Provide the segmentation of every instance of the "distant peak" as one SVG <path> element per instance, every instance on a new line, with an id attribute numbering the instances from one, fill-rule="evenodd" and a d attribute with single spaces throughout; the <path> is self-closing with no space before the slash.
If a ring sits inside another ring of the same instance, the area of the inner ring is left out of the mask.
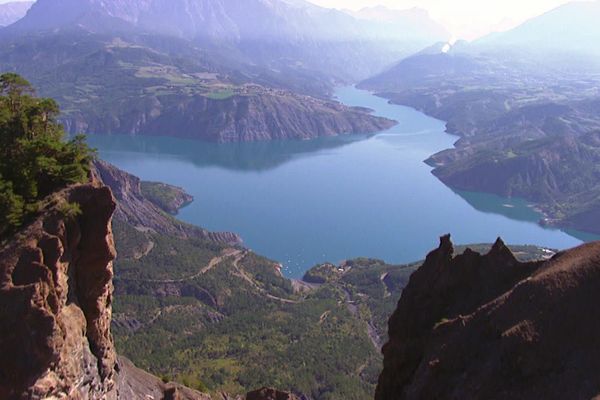
<path id="1" fill-rule="evenodd" d="M 501 238 L 499 237 L 494 244 L 488 254 L 488 256 L 509 256 L 510 258 L 514 258 L 514 256 L 512 252 Z"/>
<path id="2" fill-rule="evenodd" d="M 502 239 L 501 237 L 498 237 L 492 248 L 492 250 L 496 249 L 500 249 L 506 247 L 505 243 Z"/>
<path id="3" fill-rule="evenodd" d="M 454 246 L 450 234 L 446 234 L 448 235 L 441 236 L 440 239 L 440 244 L 438 250 L 438 252 L 447 253 L 451 255 L 455 254 L 454 253 Z"/>

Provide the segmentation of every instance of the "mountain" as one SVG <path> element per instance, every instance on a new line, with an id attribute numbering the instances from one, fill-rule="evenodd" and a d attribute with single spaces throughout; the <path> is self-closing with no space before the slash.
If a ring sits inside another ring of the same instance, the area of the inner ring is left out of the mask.
<path id="1" fill-rule="evenodd" d="M 27 12 L 34 3 L 30 1 L 25 2 L 12 2 L 0 4 L 0 27 L 7 26 L 15 22 L 25 16 Z"/>
<path id="2" fill-rule="evenodd" d="M 451 35 L 448 30 L 439 23 L 432 19 L 427 11 L 419 8 L 415 8 L 403 10 L 392 9 L 380 5 L 376 6 L 363 8 L 359 11 L 345 10 L 345 12 L 359 20 L 371 22 L 370 28 L 377 32 L 383 37 L 404 37 L 406 41 L 413 40 L 422 42 L 426 41 L 429 43 L 423 43 L 423 47 L 439 41 L 446 41 L 450 39 Z"/>
<path id="3" fill-rule="evenodd" d="M 396 58 L 411 53 L 433 42 L 446 39 L 447 34 L 439 29 L 432 29 L 434 24 L 426 18 L 406 18 L 391 32 L 375 25 L 358 20 L 342 12 L 319 7 L 305 1 L 271 0 L 153 0 L 115 1 L 83 0 L 74 1 L 42 0 L 37 2 L 25 18 L 10 28 L 11 33 L 79 28 L 95 33 L 138 32 L 174 36 L 191 40 L 204 46 L 222 47 L 256 64 L 271 68 L 293 66 L 326 73 L 344 79 L 354 79 L 371 74 Z"/>
<path id="4" fill-rule="evenodd" d="M 600 328 L 598 321 L 588 317 L 595 312 L 600 285 L 600 245 L 595 243 L 559 253 L 547 261 L 519 262 L 500 239 L 486 256 L 470 250 L 456 257 L 449 237 L 443 237 L 439 249 L 430 253 L 422 267 L 413 274 L 389 323 L 390 340 L 384 347 L 384 370 L 380 378 L 375 399 L 380 400 L 396 400 L 425 398 L 448 399 L 533 399 L 596 398 L 600 392 L 600 381 L 596 373 L 600 357 L 596 343 Z"/>
<path id="5" fill-rule="evenodd" d="M 589 57 L 598 57 L 600 53 L 598 45 L 600 41 L 600 28 L 597 23 L 600 13 L 600 1 L 578 1 L 565 4 L 541 16 L 534 18 L 515 28 L 506 32 L 493 34 L 478 40 L 473 44 L 487 50 L 517 52 L 527 52 L 539 55 L 550 54 L 559 55 L 566 57 L 580 56 Z"/>
<path id="6" fill-rule="evenodd" d="M 384 64 L 373 51 L 388 58 L 388 52 L 372 46 L 379 38 L 355 19 L 343 13 L 314 6 L 308 3 L 277 0 L 228 1 L 179 0 L 180 6 L 172 8 L 172 3 L 158 0 L 129 2 L 88 0 L 75 2 L 51 0 L 39 0 L 26 17 L 0 32 L 0 70 L 17 71 L 34 83 L 42 95 L 57 98 L 63 110 L 62 121 L 70 133 L 170 135 L 196 138 L 220 142 L 266 140 L 286 138 L 301 139 L 349 133 L 372 133 L 391 126 L 391 121 L 369 116 L 366 110 L 345 107 L 329 99 L 334 85 Z M 403 37 L 388 43 L 402 53 L 409 48 L 399 44 Z M 420 46 L 419 41 L 410 39 L 407 46 Z"/>
<path id="7" fill-rule="evenodd" d="M 453 148 L 431 156 L 427 161 L 434 169 L 433 173 L 447 185 L 460 190 L 492 192 L 501 196 L 526 198 L 545 214 L 539 221 L 544 224 L 597 233 L 600 203 L 595 200 L 600 194 L 596 165 L 598 158 L 597 138 L 600 122 L 596 109 L 600 99 L 597 57 L 581 48 L 576 55 L 557 52 L 560 48 L 529 51 L 526 46 L 502 44 L 501 38 L 518 38 L 525 26 L 531 35 L 550 35 L 550 22 L 562 15 L 562 28 L 592 38 L 596 29 L 574 17 L 572 21 L 566 17 L 573 13 L 580 15 L 596 11 L 598 3 L 574 3 L 557 9 L 514 30 L 470 44 L 464 42 L 443 50 L 438 46 L 402 60 L 386 71 L 363 82 L 358 86 L 375 91 L 396 103 L 410 106 L 447 122 L 447 131 L 460 137 Z M 575 44 L 561 49 L 579 49 Z"/>
<path id="8" fill-rule="evenodd" d="M 267 140 L 277 138 L 307 138 L 347 133 L 369 133 L 391 126 L 391 121 L 369 115 L 365 110 L 348 108 L 336 102 L 294 92 L 299 85 L 311 93 L 322 92 L 318 78 L 308 85 L 303 84 L 306 78 L 292 74 L 285 82 L 281 76 L 283 70 L 274 75 L 240 67 L 241 71 L 221 66 L 215 58 L 186 41 L 173 38 L 147 38 L 140 40 L 78 32 L 74 33 L 36 34 L 10 40 L 0 47 L 0 69 L 19 72 L 29 78 L 39 89 L 39 94 L 56 98 L 63 109 L 61 120 L 69 132 L 171 135 L 189 137 L 221 142 L 234 141 Z"/>

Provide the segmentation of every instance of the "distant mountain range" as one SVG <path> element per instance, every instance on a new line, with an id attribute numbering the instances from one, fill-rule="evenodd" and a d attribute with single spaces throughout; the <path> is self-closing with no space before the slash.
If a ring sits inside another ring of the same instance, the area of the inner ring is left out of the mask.
<path id="1" fill-rule="evenodd" d="M 489 35 L 475 42 L 474 45 L 484 50 L 495 50 L 532 53 L 536 55 L 542 55 L 548 53 L 587 56 L 600 56 L 600 27 L 598 23 L 600 16 L 600 1 L 595 1 L 579 1 L 568 3 L 536 18 L 531 19 L 518 27 L 506 32 Z"/>
<path id="2" fill-rule="evenodd" d="M 600 2 L 576 2 L 558 8 L 505 33 L 494 34 L 470 44 L 462 42 L 446 48 L 441 44 L 402 60 L 386 71 L 361 83 L 361 87 L 376 91 L 394 102 L 411 106 L 446 121 L 448 132 L 461 136 L 455 148 L 434 155 L 428 162 L 435 167 L 434 174 L 451 187 L 464 190 L 492 192 L 504 196 L 520 196 L 535 202 L 545 214 L 542 223 L 600 233 L 600 177 L 597 166 L 600 161 L 600 117 L 598 113 L 600 101 L 600 59 L 597 45 L 600 34 L 596 21 L 600 20 Z"/>
<path id="3" fill-rule="evenodd" d="M 428 37 L 428 45 L 439 40 L 450 39 L 451 35 L 449 31 L 439 23 L 433 20 L 427 11 L 419 8 L 415 8 L 403 10 L 391 9 L 381 5 L 373 7 L 367 7 L 358 11 L 346 10 L 343 11 L 361 21 L 369 21 L 372 30 L 377 31 L 383 37 L 404 37 L 408 40 L 421 40 Z"/>
<path id="4" fill-rule="evenodd" d="M 328 99 L 334 85 L 353 82 L 381 70 L 395 60 L 411 54 L 437 41 L 447 39 L 448 33 L 421 12 L 408 12 L 394 22 L 394 29 L 370 20 L 359 19 L 340 11 L 323 8 L 302 0 L 38 0 L 24 18 L 0 31 L 0 70 L 19 72 L 40 88 L 40 94 L 58 99 L 64 112 L 63 121 L 70 132 L 180 135 L 218 141 L 267 140 L 275 138 L 305 138 L 346 133 L 368 133 L 390 126 L 390 122 L 370 116 L 365 110 L 350 109 Z"/>
<path id="5" fill-rule="evenodd" d="M 27 32 L 78 28 L 88 32 L 109 34 L 120 33 L 141 33 L 173 36 L 194 41 L 197 45 L 222 47 L 253 63 L 271 68 L 296 65 L 342 78 L 364 78 L 382 68 L 396 58 L 408 55 L 436 41 L 445 39 L 450 35 L 423 13 L 408 12 L 395 21 L 394 29 L 390 30 L 370 21 L 360 20 L 340 11 L 323 8 L 301 0 L 132 0 L 125 2 L 114 0 L 39 0 L 26 17 L 11 27 L 9 31 L 16 34 Z"/>
<path id="6" fill-rule="evenodd" d="M 15 22 L 23 17 L 26 13 L 28 9 L 32 6 L 33 2 L 10 2 L 8 3 L 0 4 L 0 27 L 7 26 Z"/>

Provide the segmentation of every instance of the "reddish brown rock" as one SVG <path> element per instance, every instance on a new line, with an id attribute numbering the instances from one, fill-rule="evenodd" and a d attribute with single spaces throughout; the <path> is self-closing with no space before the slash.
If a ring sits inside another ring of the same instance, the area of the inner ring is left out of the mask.
<path id="1" fill-rule="evenodd" d="M 53 196 L 47 209 L 41 217 L 23 231 L 0 251 L 0 352 L 2 359 L 0 366 L 0 398 L 42 398 L 65 395 L 75 398 L 99 398 L 116 394 L 114 380 L 116 357 L 110 330 L 112 293 L 112 261 L 115 255 L 110 222 L 115 205 L 110 189 L 90 184 L 75 187 Z M 64 217 L 60 211 L 65 202 L 79 204 L 82 214 L 72 219 Z"/>
<path id="2" fill-rule="evenodd" d="M 40 399 L 44 398 L 141 400 L 169 398 L 185 400 L 210 400 L 209 396 L 175 384 L 165 384 L 156 377 L 140 370 L 127 360 L 117 358 L 110 329 L 112 315 L 113 273 L 112 261 L 116 257 L 110 220 L 117 205 L 109 189 L 95 179 L 90 184 L 75 186 L 53 195 L 46 200 L 48 204 L 38 219 L 24 229 L 0 250 L 0 399 Z M 79 204 L 82 213 L 73 217 L 64 216 L 66 203 Z"/>
<path id="3" fill-rule="evenodd" d="M 586 245 L 557 255 L 552 260 L 530 263 L 519 263 L 499 240 L 489 254 L 481 255 L 471 251 L 454 258 L 450 237 L 444 237 L 439 248 L 430 254 L 422 267 L 413 275 L 389 323 L 390 342 L 384 347 L 384 370 L 380 377 L 376 400 L 431 399 L 591 399 L 600 394 L 600 348 L 599 344 L 600 326 L 600 243 Z"/>

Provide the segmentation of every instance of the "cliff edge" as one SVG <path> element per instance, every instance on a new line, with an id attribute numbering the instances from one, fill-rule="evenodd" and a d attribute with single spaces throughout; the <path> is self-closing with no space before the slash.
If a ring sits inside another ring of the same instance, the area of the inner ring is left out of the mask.
<path id="1" fill-rule="evenodd" d="M 23 231 L 0 251 L 0 352 L 3 356 L 0 373 L 0 398 L 43 398 L 64 395 L 74 398 L 98 398 L 115 393 L 116 356 L 110 330 L 112 291 L 112 264 L 115 254 L 110 221 L 116 205 L 109 188 L 88 184 L 67 189 L 52 196 L 42 216 Z M 65 204 L 76 204 L 81 208 L 81 215 L 70 217 L 64 215 Z"/>
<path id="2" fill-rule="evenodd" d="M 44 200 L 44 206 L 37 218 L 0 248 L 0 352 L 2 359 L 0 366 L 0 399 L 40 399 L 63 398 L 82 400 L 144 400 L 148 398 L 170 400 L 211 400 L 210 396 L 174 383 L 165 383 L 158 378 L 137 368 L 128 360 L 117 355 L 111 332 L 113 289 L 113 262 L 116 256 L 112 227 L 112 217 L 122 218 L 129 211 L 127 202 L 118 204 L 109 187 L 104 185 L 96 170 L 89 184 L 75 185 L 55 193 Z M 271 389 L 262 389 L 248 394 L 250 399 L 295 399 L 293 395 Z M 231 237 L 226 236 L 200 236 L 206 239 L 217 241 Z M 139 198 L 137 203 L 148 206 L 144 198 Z M 231 399 L 228 395 L 223 394 L 218 398 Z M 204 234 L 200 228 L 192 233 Z M 125 174 L 115 168 L 112 172 Z"/>
<path id="3" fill-rule="evenodd" d="M 389 323 L 389 341 L 384 347 L 384 370 L 380 377 L 376 395 L 376 400 L 427 399 L 566 399 L 591 399 L 600 394 L 600 350 L 597 339 L 600 334 L 600 322 L 597 318 L 600 292 L 600 243 L 589 244 L 561 253 L 546 261 L 523 263 L 518 261 L 500 239 L 486 256 L 469 250 L 455 258 L 452 244 L 448 236 L 441 239 L 440 247 L 428 255 L 424 264 L 411 278 Z"/>
<path id="4" fill-rule="evenodd" d="M 116 208 L 116 203 L 109 188 L 101 185 L 95 178 L 91 184 L 73 186 L 51 196 L 40 216 L 0 250 L 0 352 L 2 359 L 0 366 L 0 399 L 31 399 L 54 398 L 85 399 L 144 399 L 148 394 L 157 398 L 175 398 L 195 400 L 210 399 L 205 395 L 174 384 L 164 384 L 159 379 L 136 368 L 128 361 L 117 357 L 110 329 L 112 316 L 113 272 L 113 261 L 116 255 L 111 226 L 112 215 Z M 73 205 L 77 205 L 79 212 L 71 212 Z"/>

